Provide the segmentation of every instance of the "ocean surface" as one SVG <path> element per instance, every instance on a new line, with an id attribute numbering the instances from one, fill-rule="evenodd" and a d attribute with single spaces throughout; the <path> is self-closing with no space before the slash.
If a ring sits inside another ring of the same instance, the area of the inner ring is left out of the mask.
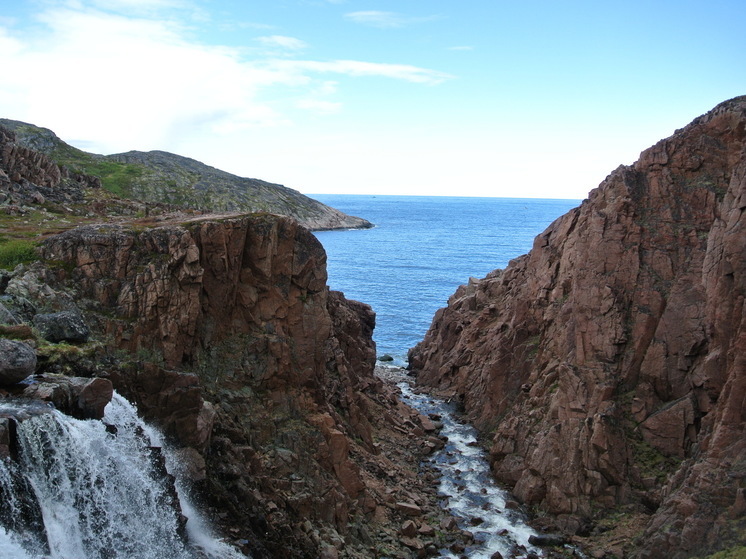
<path id="1" fill-rule="evenodd" d="M 407 351 L 423 338 L 437 309 L 445 306 L 450 295 L 471 277 L 481 278 L 494 269 L 505 267 L 510 260 L 526 253 L 531 249 L 534 238 L 554 220 L 580 204 L 581 200 L 367 195 L 318 195 L 310 196 L 345 213 L 367 219 L 376 225 L 374 229 L 315 232 L 328 254 L 328 284 L 332 289 L 344 292 L 347 298 L 370 304 L 377 315 L 374 338 L 379 356 L 390 355 L 398 365 L 405 365 Z"/>

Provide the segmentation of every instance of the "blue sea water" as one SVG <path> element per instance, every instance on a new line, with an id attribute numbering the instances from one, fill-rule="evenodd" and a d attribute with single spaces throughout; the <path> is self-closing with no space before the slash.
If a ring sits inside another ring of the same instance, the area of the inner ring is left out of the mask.
<path id="1" fill-rule="evenodd" d="M 446 305 L 448 297 L 471 277 L 483 277 L 492 270 L 505 267 L 510 260 L 528 252 L 532 246 L 534 238 L 554 220 L 579 204 L 581 200 L 365 195 L 319 195 L 311 197 L 346 213 L 364 218 L 375 224 L 375 229 L 316 232 L 328 255 L 328 283 L 332 289 L 344 292 L 346 297 L 370 304 L 377 315 L 374 336 L 379 356 L 387 354 L 395 358 L 395 364 L 405 365 L 407 351 L 423 338 L 437 309 Z"/>

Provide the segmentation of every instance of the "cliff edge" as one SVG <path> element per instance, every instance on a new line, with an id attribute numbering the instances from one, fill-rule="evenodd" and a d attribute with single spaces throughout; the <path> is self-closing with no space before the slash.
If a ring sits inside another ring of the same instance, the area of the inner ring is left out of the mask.
<path id="1" fill-rule="evenodd" d="M 640 529 L 624 556 L 685 558 L 746 543 L 746 401 L 744 295 L 746 281 L 746 96 L 726 101 L 642 153 L 635 165 L 617 167 L 579 207 L 555 221 L 535 239 L 532 251 L 482 279 L 461 287 L 437 314 L 424 340 L 410 351 L 410 364 L 420 384 L 461 400 L 466 413 L 488 438 L 494 474 L 523 502 L 552 515 L 554 523 L 582 536 L 608 529 L 609 518 L 637 517 Z"/>

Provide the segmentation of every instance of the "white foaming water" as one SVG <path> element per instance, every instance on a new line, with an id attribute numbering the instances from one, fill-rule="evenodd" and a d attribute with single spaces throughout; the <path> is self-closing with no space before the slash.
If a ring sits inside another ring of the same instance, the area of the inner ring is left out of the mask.
<path id="1" fill-rule="evenodd" d="M 18 423 L 17 435 L 19 444 L 18 461 L 0 460 L 0 489 L 5 497 L 0 505 L 1 518 L 6 524 L 0 532 L 0 557 L 18 557 L 22 559 L 184 559 L 199 557 L 238 559 L 245 557 L 220 542 L 214 542 L 212 549 L 197 549 L 190 543 L 186 543 L 179 533 L 178 497 L 171 488 L 148 428 L 137 416 L 133 407 L 116 394 L 107 408 L 104 422 L 77 420 L 55 411 L 39 414 Z M 32 488 L 33 498 L 26 494 L 25 506 L 21 501 L 23 489 L 19 483 Z M 206 532 L 195 536 L 197 546 L 212 539 Z M 29 529 L 21 525 L 26 518 L 31 518 Z M 33 517 L 41 517 L 35 530 Z M 194 515 L 193 507 L 186 508 Z"/>
<path id="2" fill-rule="evenodd" d="M 431 457 L 430 461 L 440 472 L 439 494 L 443 496 L 442 506 L 458 519 L 459 527 L 474 533 L 474 544 L 468 547 L 463 554 L 456 555 L 447 550 L 441 550 L 441 557 L 455 558 L 465 556 L 474 559 L 489 559 L 497 551 L 507 558 L 515 550 L 523 548 L 528 551 L 540 552 L 529 541 L 529 536 L 537 534 L 525 522 L 524 518 L 515 511 L 506 509 L 506 492 L 498 487 L 492 478 L 489 466 L 482 449 L 476 446 L 476 430 L 469 425 L 458 422 L 447 404 L 429 396 L 414 393 L 407 381 L 398 384 L 402 392 L 402 400 L 424 414 L 437 413 L 443 425 L 440 434 L 448 438 L 446 446 Z"/>
<path id="3" fill-rule="evenodd" d="M 34 559 L 34 557 L 28 554 L 16 537 L 0 525 L 0 557 L 4 558 L 21 559 Z"/>

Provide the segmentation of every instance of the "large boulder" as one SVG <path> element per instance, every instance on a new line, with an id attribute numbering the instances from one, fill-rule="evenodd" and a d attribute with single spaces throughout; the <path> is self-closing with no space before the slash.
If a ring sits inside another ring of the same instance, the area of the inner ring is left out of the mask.
<path id="1" fill-rule="evenodd" d="M 88 341 L 90 334 L 90 330 L 80 314 L 73 311 L 64 311 L 55 313 L 38 314 L 34 316 L 33 323 L 40 332 L 43 338 L 54 343 L 63 342 L 83 343 Z"/>
<path id="2" fill-rule="evenodd" d="M 46 374 L 34 377 L 33 382 L 22 392 L 25 397 L 46 401 L 51 403 L 62 412 L 80 419 L 99 419 L 103 418 L 106 405 L 111 401 L 113 394 L 113 387 L 111 381 L 101 378 L 93 378 L 69 377 L 61 375 Z"/>
<path id="3" fill-rule="evenodd" d="M 0 338 L 0 386 L 8 386 L 16 384 L 35 372 L 37 361 L 35 350 L 27 344 L 19 341 Z"/>

